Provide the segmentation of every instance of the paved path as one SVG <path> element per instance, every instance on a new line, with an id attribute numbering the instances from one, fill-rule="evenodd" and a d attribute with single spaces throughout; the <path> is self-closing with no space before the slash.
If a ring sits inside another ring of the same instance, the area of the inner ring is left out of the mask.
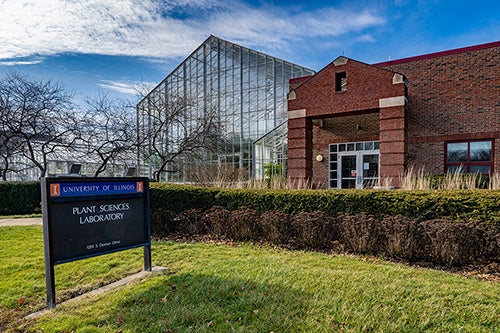
<path id="1" fill-rule="evenodd" d="M 149 276 L 159 274 L 168 274 L 168 268 L 156 266 L 152 267 L 152 271 L 142 271 L 126 277 L 118 281 L 112 283 L 108 285 L 103 286 L 97 289 L 68 300 L 62 303 L 57 304 L 59 307 L 68 304 L 81 301 L 88 298 L 98 295 L 101 295 L 117 288 L 122 287 L 126 285 L 146 278 Z M 34 319 L 51 312 L 49 309 L 45 309 L 26 316 L 25 319 Z"/>
<path id="2" fill-rule="evenodd" d="M 42 218 L 40 217 L 37 217 L 33 218 L 12 218 L 0 219 L 0 227 L 3 226 L 21 226 L 38 225 L 42 226 Z"/>

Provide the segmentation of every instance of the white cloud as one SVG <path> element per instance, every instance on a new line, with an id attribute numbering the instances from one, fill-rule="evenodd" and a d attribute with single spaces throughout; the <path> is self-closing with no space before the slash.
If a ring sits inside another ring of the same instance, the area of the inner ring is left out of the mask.
<path id="1" fill-rule="evenodd" d="M 374 42 L 376 41 L 374 37 L 373 36 L 369 34 L 365 34 L 365 35 L 360 36 L 356 39 L 359 41 L 364 42 Z"/>
<path id="2" fill-rule="evenodd" d="M 285 47 L 293 40 L 314 37 L 334 37 L 354 31 L 358 31 L 384 23 L 382 18 L 367 11 L 359 13 L 355 11 L 339 10 L 332 8 L 294 13 L 272 7 L 254 7 L 237 0 L 53 0 L 2 0 L 0 4 L 0 35 L 3 39 L 0 51 L 0 59 L 18 58 L 33 55 L 50 55 L 67 52 L 164 58 L 184 56 L 192 51 L 199 43 L 212 34 L 253 47 L 270 48 Z"/>
<path id="3" fill-rule="evenodd" d="M 9 66 L 26 65 L 33 65 L 38 64 L 42 62 L 42 60 L 24 61 L 9 60 L 7 61 L 0 61 L 0 66 Z"/>
<path id="4" fill-rule="evenodd" d="M 106 80 L 102 80 L 98 85 L 99 87 L 117 92 L 119 93 L 136 96 L 147 91 L 149 91 L 157 84 L 150 82 L 145 82 L 127 81 L 129 82 Z"/>

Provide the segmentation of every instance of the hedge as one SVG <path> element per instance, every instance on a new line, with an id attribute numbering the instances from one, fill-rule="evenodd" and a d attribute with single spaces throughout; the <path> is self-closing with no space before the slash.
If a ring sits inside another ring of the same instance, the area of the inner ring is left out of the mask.
<path id="1" fill-rule="evenodd" d="M 41 197 L 40 182 L 0 182 L 0 215 L 22 215 L 36 213 L 40 213 L 41 207 Z"/>
<path id="2" fill-rule="evenodd" d="M 380 219 L 389 216 L 401 215 L 419 221 L 443 218 L 465 221 L 478 221 L 500 225 L 500 190 L 414 191 L 346 190 L 266 190 L 220 189 L 181 185 L 151 184 L 151 204 L 152 210 L 163 209 L 178 213 L 193 208 L 208 209 L 213 206 L 219 206 L 231 210 L 246 207 L 254 209 L 261 213 L 268 211 L 278 211 L 288 214 L 294 215 L 305 212 L 322 211 L 333 216 L 339 213 L 356 214 L 365 213 Z"/>
<path id="3" fill-rule="evenodd" d="M 500 225 L 500 190 L 429 191 L 415 191 L 339 190 L 259 190 L 210 188 L 194 186 L 150 183 L 150 197 L 152 210 L 161 209 L 179 213 L 193 208 L 206 210 L 214 206 L 220 206 L 232 210 L 242 207 L 252 208 L 261 213 L 269 211 L 277 211 L 293 215 L 305 212 L 322 211 L 333 216 L 339 213 L 355 214 L 366 213 L 379 219 L 389 216 L 401 215 L 419 221 L 441 218 L 448 218 L 465 221 L 478 221 Z M 0 215 L 28 214 L 40 212 L 40 182 L 0 182 Z"/>

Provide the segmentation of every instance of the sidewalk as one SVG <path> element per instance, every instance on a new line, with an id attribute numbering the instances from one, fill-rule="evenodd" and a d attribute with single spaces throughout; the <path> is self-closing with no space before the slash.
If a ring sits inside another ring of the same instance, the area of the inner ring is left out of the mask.
<path id="1" fill-rule="evenodd" d="M 0 227 L 5 226 L 19 226 L 42 225 L 42 218 L 40 217 L 35 217 L 33 218 L 14 218 L 0 219 Z"/>

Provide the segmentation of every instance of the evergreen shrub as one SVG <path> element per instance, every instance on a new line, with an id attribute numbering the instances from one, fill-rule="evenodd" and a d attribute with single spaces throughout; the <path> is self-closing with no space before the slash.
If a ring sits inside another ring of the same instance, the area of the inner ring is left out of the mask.
<path id="1" fill-rule="evenodd" d="M 37 213 L 41 213 L 41 197 L 40 182 L 0 182 L 0 215 L 20 215 Z"/>
<path id="2" fill-rule="evenodd" d="M 456 190 L 450 191 L 438 190 L 419 191 L 347 190 L 269 190 L 225 189 L 198 187 L 194 186 L 157 184 L 153 183 L 151 187 L 151 206 L 152 210 L 159 208 L 167 209 L 175 212 L 179 212 L 192 208 L 208 209 L 214 206 L 219 206 L 229 210 L 235 210 L 241 207 L 251 208 L 261 213 L 271 211 L 279 211 L 293 216 L 300 213 L 307 212 L 322 211 L 332 216 L 342 213 L 355 214 L 365 213 L 374 216 L 377 220 L 389 216 L 404 216 L 419 221 L 448 217 L 454 220 L 476 221 L 500 225 L 500 190 Z"/>
<path id="3" fill-rule="evenodd" d="M 383 255 L 388 257 L 412 261 L 426 261 L 441 265 L 456 266 L 480 262 L 500 262 L 500 190 L 437 191 L 332 191 L 310 190 L 297 191 L 285 190 L 249 190 L 202 188 L 191 186 L 152 185 L 152 224 L 153 236 L 162 237 L 178 233 L 190 235 L 197 234 L 207 234 L 213 238 L 253 241 L 261 241 L 296 249 L 309 249 L 343 251 L 361 254 Z M 160 230 L 162 234 L 156 234 L 154 230 Z"/>

